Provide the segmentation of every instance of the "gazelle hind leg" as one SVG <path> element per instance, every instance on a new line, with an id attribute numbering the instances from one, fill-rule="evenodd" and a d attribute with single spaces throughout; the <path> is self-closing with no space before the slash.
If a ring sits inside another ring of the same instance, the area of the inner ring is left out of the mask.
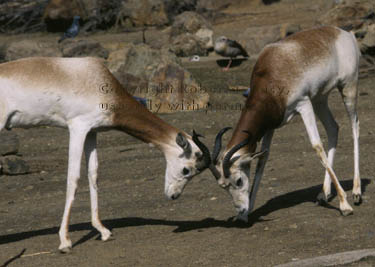
<path id="1" fill-rule="evenodd" d="M 89 183 L 90 190 L 91 212 L 91 219 L 93 227 L 97 229 L 101 234 L 101 239 L 104 241 L 108 240 L 111 235 L 111 233 L 108 229 L 104 227 L 100 220 L 99 216 L 98 207 L 97 181 L 98 163 L 96 145 L 96 138 L 97 134 L 94 132 L 89 132 L 86 138 L 84 148 L 86 159 L 86 164 L 87 172 Z"/>
<path id="2" fill-rule="evenodd" d="M 324 98 L 314 102 L 313 105 L 315 113 L 318 117 L 322 123 L 324 127 L 327 134 L 328 140 L 328 163 L 331 168 L 333 168 L 333 163 L 335 155 L 337 145 L 338 137 L 339 127 L 334 118 L 329 108 L 328 103 L 328 98 Z M 319 194 L 317 199 L 320 204 L 323 204 L 330 201 L 332 195 L 331 192 L 331 179 L 328 171 L 326 169 L 323 187 L 323 194 Z"/>
<path id="3" fill-rule="evenodd" d="M 302 102 L 298 108 L 298 112 L 300 113 L 307 131 L 310 141 L 313 147 L 316 151 L 322 163 L 326 170 L 329 174 L 332 181 L 337 191 L 338 196 L 340 203 L 340 209 L 341 213 L 345 216 L 354 213 L 352 208 L 347 201 L 345 192 L 341 186 L 332 168 L 329 163 L 320 138 L 317 126 L 313 108 L 311 101 L 308 99 Z"/>
<path id="4" fill-rule="evenodd" d="M 357 93 L 358 95 L 357 86 L 357 79 L 354 81 L 346 85 L 340 90 L 349 118 L 351 122 L 353 139 L 354 149 L 354 169 L 353 188 L 352 193 L 354 202 L 357 206 L 362 202 L 361 186 L 360 174 L 359 167 L 359 124 L 358 115 L 356 110 L 357 102 Z"/>
<path id="5" fill-rule="evenodd" d="M 72 247 L 72 243 L 69 237 L 68 232 L 69 220 L 71 208 L 73 204 L 76 192 L 77 187 L 77 183 L 80 177 L 80 167 L 84 144 L 88 129 L 84 129 L 77 124 L 76 124 L 69 127 L 70 134 L 69 141 L 69 159 L 68 164 L 67 185 L 66 200 L 63 217 L 60 228 L 59 233 L 60 239 L 60 243 L 59 250 L 64 253 L 70 252 Z"/>

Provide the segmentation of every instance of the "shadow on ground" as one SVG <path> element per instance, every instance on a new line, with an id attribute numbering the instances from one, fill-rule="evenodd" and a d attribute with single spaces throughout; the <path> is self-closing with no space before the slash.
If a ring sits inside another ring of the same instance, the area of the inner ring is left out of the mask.
<path id="1" fill-rule="evenodd" d="M 225 220 L 217 220 L 213 218 L 208 218 L 198 221 L 176 221 L 134 217 L 113 219 L 109 220 L 103 220 L 103 224 L 112 230 L 118 228 L 137 226 L 154 225 L 176 226 L 177 228 L 173 230 L 174 233 L 185 232 L 195 230 L 218 227 L 227 228 L 250 228 L 254 223 L 265 221 L 262 217 L 279 210 L 285 209 L 307 202 L 316 202 L 316 198 L 321 190 L 322 185 L 317 185 L 311 187 L 305 188 L 281 195 L 271 199 L 252 213 L 249 218 L 249 223 L 245 223 L 237 221 L 233 221 L 232 218 Z M 0 236 L 0 244 L 5 244 L 19 241 L 38 236 L 57 234 L 59 230 L 58 226 L 49 228 L 32 231 L 18 233 Z M 74 242 L 73 247 L 83 243 L 93 238 L 100 238 L 99 233 L 92 228 L 90 222 L 75 224 L 70 226 L 70 231 L 92 230 L 75 243 Z M 353 184 L 351 179 L 340 182 L 345 191 L 351 190 Z M 362 183 L 362 192 L 365 192 L 367 186 L 371 183 L 371 179 L 361 179 Z M 338 208 L 334 207 L 327 203 L 325 207 L 338 210 Z M 335 191 L 332 195 L 336 196 Z"/>

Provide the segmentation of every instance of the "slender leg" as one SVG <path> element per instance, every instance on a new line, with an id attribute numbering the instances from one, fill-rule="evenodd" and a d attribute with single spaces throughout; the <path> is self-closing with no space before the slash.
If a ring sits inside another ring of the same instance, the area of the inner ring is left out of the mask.
<path id="1" fill-rule="evenodd" d="M 357 87 L 357 78 L 355 78 L 354 81 L 344 86 L 344 88 L 340 90 L 347 112 L 351 122 L 352 128 L 353 139 L 354 147 L 354 171 L 353 188 L 352 193 L 355 205 L 359 205 L 362 201 L 361 192 L 361 184 L 359 168 L 359 122 L 357 113 L 356 109 L 357 101 L 357 96 L 358 92 Z"/>
<path id="2" fill-rule="evenodd" d="M 222 70 L 224 71 L 228 71 L 232 62 L 232 58 L 230 58 L 228 65 Z"/>
<path id="3" fill-rule="evenodd" d="M 91 212 L 91 218 L 93 227 L 97 229 L 101 234 L 102 241 L 106 241 L 111 236 L 111 232 L 106 228 L 102 224 L 99 217 L 98 210 L 98 205 L 97 182 L 97 177 L 98 163 L 96 145 L 96 138 L 97 134 L 94 132 L 89 132 L 86 139 L 85 143 L 84 148 L 86 159 L 86 165 L 89 183 L 90 190 Z"/>
<path id="4" fill-rule="evenodd" d="M 69 151 L 68 173 L 67 178 L 67 187 L 66 200 L 64 212 L 62 221 L 59 232 L 60 240 L 60 244 L 59 248 L 61 252 L 65 253 L 70 251 L 72 244 L 70 239 L 68 235 L 68 229 L 70 213 L 72 205 L 74 200 L 77 187 L 77 182 L 80 176 L 80 168 L 83 149 L 85 140 L 88 130 L 84 129 L 77 124 L 74 126 L 69 127 L 70 132 Z"/>
<path id="5" fill-rule="evenodd" d="M 271 130 L 267 132 L 266 133 L 264 137 L 263 136 L 261 151 L 267 150 L 267 152 L 261 157 L 259 159 L 257 163 L 254 181 L 251 189 L 250 196 L 249 209 L 249 213 L 253 210 L 255 203 L 256 195 L 259 188 L 260 183 L 266 163 L 267 162 L 270 151 L 270 147 L 274 131 L 275 130 Z"/>
<path id="6" fill-rule="evenodd" d="M 345 192 L 342 188 L 332 168 L 329 163 L 320 138 L 315 118 L 313 107 L 311 102 L 308 98 L 298 107 L 298 111 L 301 115 L 304 123 L 311 143 L 313 147 L 316 151 L 321 160 L 321 162 L 329 174 L 332 181 L 337 191 L 340 203 L 340 208 L 342 215 L 346 216 L 347 215 L 352 214 L 353 210 L 347 201 Z"/>
<path id="7" fill-rule="evenodd" d="M 333 163 L 337 145 L 338 137 L 339 127 L 334 118 L 329 108 L 328 103 L 328 98 L 325 98 L 313 103 L 314 110 L 316 114 L 321 121 L 326 131 L 328 138 L 328 163 L 331 168 L 333 168 Z M 318 201 L 321 203 L 328 202 L 331 197 L 331 181 L 330 176 L 328 171 L 326 171 L 324 180 L 323 189 L 324 196 L 318 196 Z"/>

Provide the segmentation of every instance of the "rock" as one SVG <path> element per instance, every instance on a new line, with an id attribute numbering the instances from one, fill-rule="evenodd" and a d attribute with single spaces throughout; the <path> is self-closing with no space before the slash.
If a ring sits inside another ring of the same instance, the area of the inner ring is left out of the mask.
<path id="1" fill-rule="evenodd" d="M 189 33 L 185 33 L 187 34 L 182 34 L 174 38 L 171 47 L 171 49 L 177 56 L 182 57 L 187 57 L 195 55 L 204 56 L 206 56 L 208 53 L 206 44 L 199 38 L 196 36 Z"/>
<path id="2" fill-rule="evenodd" d="M 324 14 L 318 19 L 318 24 L 325 25 L 331 25 L 336 26 L 342 28 L 346 30 L 355 30 L 362 26 L 365 18 L 371 15 L 374 11 L 374 4 L 370 2 L 354 0 L 349 1 L 345 1 L 342 3 L 335 6 L 335 7 Z"/>
<path id="3" fill-rule="evenodd" d="M 174 18 L 176 16 L 186 11 L 194 11 L 196 10 L 197 0 L 181 0 L 177 1 L 173 0 L 164 0 L 164 1 L 166 8 L 168 17 L 171 22 Z"/>
<path id="4" fill-rule="evenodd" d="M 238 40 L 244 47 L 249 54 L 250 55 L 257 54 L 268 44 L 276 42 L 284 38 L 289 35 L 294 33 L 300 31 L 301 29 L 299 25 L 291 24 L 280 24 L 282 25 L 261 26 L 248 28 L 240 35 Z"/>
<path id="5" fill-rule="evenodd" d="M 14 155 L 18 153 L 19 145 L 19 141 L 17 136 L 14 132 L 8 131 L 1 131 L 0 134 L 0 141 L 1 139 L 0 146 L 0 155 L 4 156 L 7 155 Z"/>
<path id="6" fill-rule="evenodd" d="M 25 174 L 29 172 L 29 167 L 26 163 L 21 157 L 17 156 L 8 156 L 1 159 L 2 171 L 4 174 L 11 175 L 16 175 Z"/>
<path id="7" fill-rule="evenodd" d="M 211 24 L 204 18 L 200 15 L 194 12 L 188 11 L 176 16 L 172 26 L 170 34 L 172 45 L 172 50 L 175 51 L 176 55 L 185 57 L 194 55 L 198 55 L 203 56 L 208 54 L 208 50 L 213 48 L 213 33 Z"/>
<path id="8" fill-rule="evenodd" d="M 105 48 L 104 49 L 100 43 L 94 40 L 84 39 L 86 40 L 80 39 L 82 40 L 72 39 L 67 39 L 62 42 L 60 46 L 62 54 L 65 57 L 83 57 L 90 56 L 95 57 L 108 58 L 109 54 L 109 53 Z"/>
<path id="9" fill-rule="evenodd" d="M 176 16 L 172 25 L 171 34 L 172 37 L 177 36 L 183 33 L 188 33 L 195 34 L 198 30 L 204 28 L 209 29 L 213 28 L 212 27 L 208 21 L 200 15 L 198 13 L 189 11 Z"/>
<path id="10" fill-rule="evenodd" d="M 236 2 L 235 0 L 198 0 L 197 3 L 197 7 L 196 5 L 197 10 L 215 10 L 222 9 Z M 238 0 L 237 2 L 239 2 Z"/>
<path id="11" fill-rule="evenodd" d="M 18 0 L 14 0 L 10 1 L 0 1 L 0 28 L 1 33 L 10 33 L 15 34 L 36 32 L 45 30 L 45 26 L 42 19 L 43 12 L 48 1 L 46 0 L 36 0 L 32 1 Z"/>
<path id="12" fill-rule="evenodd" d="M 69 0 L 50 0 L 44 11 L 44 16 L 43 14 L 44 21 L 47 27 L 47 30 L 51 32 L 64 32 L 71 24 L 75 15 L 79 15 L 82 19 L 86 17 L 84 6 L 80 5 L 81 1 Z"/>
<path id="13" fill-rule="evenodd" d="M 57 43 L 53 42 L 44 41 L 28 40 L 26 39 L 21 42 L 17 41 L 13 42 L 7 45 L 4 52 L 4 57 L 5 61 L 10 61 L 22 58 L 29 57 L 43 56 L 46 57 L 56 57 L 63 56 L 59 49 Z"/>
<path id="14" fill-rule="evenodd" d="M 135 27 L 144 26 L 163 26 L 168 24 L 169 20 L 167 14 L 166 7 L 163 0 L 129 0 L 123 2 L 118 18 L 126 23 L 130 24 Z"/>
<path id="15" fill-rule="evenodd" d="M 149 104 L 148 108 L 153 112 L 162 113 L 170 113 L 175 111 L 204 109 L 208 103 L 209 95 L 201 89 L 190 73 L 180 66 L 180 60 L 171 52 L 165 49 L 159 50 L 151 48 L 147 45 L 142 44 L 138 45 L 134 45 L 130 45 L 118 51 L 111 53 L 107 61 L 107 65 L 110 70 L 129 92 L 136 96 L 146 98 Z"/>
<path id="16" fill-rule="evenodd" d="M 361 52 L 364 54 L 370 55 L 371 56 L 375 56 L 375 23 L 368 26 L 367 31 L 363 39 L 360 43 Z"/>

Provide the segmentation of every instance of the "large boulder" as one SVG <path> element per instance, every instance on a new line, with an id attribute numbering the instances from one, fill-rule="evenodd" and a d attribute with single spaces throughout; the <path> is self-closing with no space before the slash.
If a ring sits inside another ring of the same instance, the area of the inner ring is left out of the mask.
<path id="1" fill-rule="evenodd" d="M 198 83 L 194 79 L 188 71 L 181 67 L 179 59 L 172 53 L 165 49 L 159 50 L 150 48 L 149 46 L 143 44 L 139 45 L 134 45 L 130 45 L 118 51 L 112 52 L 107 61 L 108 68 L 130 93 L 136 96 L 148 98 L 148 107 L 152 112 L 163 113 L 169 113 L 178 111 L 204 109 L 207 105 L 210 96 L 200 88 Z"/>
<path id="2" fill-rule="evenodd" d="M 213 32 L 211 24 L 203 17 L 195 12 L 187 11 L 175 17 L 174 21 L 171 28 L 170 37 L 172 45 L 172 48 L 178 56 L 206 55 L 209 50 L 213 48 Z"/>
<path id="3" fill-rule="evenodd" d="M 17 136 L 14 132 L 10 131 L 1 131 L 0 134 L 0 141 L 1 139 L 0 146 L 0 156 L 13 155 L 17 154 L 18 153 L 19 145 L 19 140 Z"/>
<path id="4" fill-rule="evenodd" d="M 6 174 L 7 175 L 17 175 L 24 174 L 28 173 L 30 168 L 29 167 L 25 161 L 19 156 L 13 155 L 5 157 L 1 158 L 0 157 L 0 162 L 2 169 L 2 173 Z"/>
<path id="5" fill-rule="evenodd" d="M 258 54 L 267 44 L 273 43 L 278 41 L 284 38 L 289 35 L 297 32 L 301 30 L 300 26 L 295 24 L 291 24 L 287 23 L 287 24 L 260 26 L 250 27 L 244 30 L 240 35 L 237 41 L 241 43 L 249 54 L 250 55 Z"/>
<path id="6" fill-rule="evenodd" d="M 3 52 L 5 61 L 10 61 L 22 58 L 29 57 L 43 56 L 46 57 L 57 57 L 62 56 L 62 54 L 58 47 L 57 42 L 47 41 L 30 40 L 26 39 L 21 42 L 17 41 L 12 42 L 6 45 Z"/>
<path id="7" fill-rule="evenodd" d="M 171 47 L 171 49 L 177 56 L 182 57 L 188 57 L 193 55 L 206 56 L 208 53 L 206 45 L 202 40 L 195 35 L 188 33 L 184 34 L 181 34 L 174 38 Z"/>
<path id="8" fill-rule="evenodd" d="M 374 2 L 368 1 L 351 0 L 347 0 L 337 5 L 333 8 L 324 14 L 318 19 L 317 23 L 323 25 L 331 25 L 339 27 L 348 30 L 355 30 L 361 27 L 365 20 L 365 18 L 374 14 Z"/>
<path id="9" fill-rule="evenodd" d="M 84 7 L 80 5 L 81 1 L 71 0 L 50 0 L 44 11 L 43 19 L 47 27 L 47 30 L 53 32 L 62 32 L 66 30 L 71 24 L 74 16 L 78 15 L 85 19 L 85 11 Z"/>
<path id="10" fill-rule="evenodd" d="M 374 24 L 370 24 L 367 29 L 367 31 L 364 37 L 360 43 L 361 52 L 368 55 L 375 57 L 375 22 Z"/>
<path id="11" fill-rule="evenodd" d="M 173 0 L 164 0 L 169 20 L 171 21 L 175 18 L 174 17 L 186 11 L 192 11 L 196 10 L 197 0 L 177 0 L 179 1 Z"/>
<path id="12" fill-rule="evenodd" d="M 65 39 L 60 45 L 61 51 L 63 56 L 66 57 L 85 57 L 90 56 L 95 57 L 108 58 L 109 52 L 98 42 L 94 40 L 84 39 Z"/>
<path id="13" fill-rule="evenodd" d="M 118 20 L 124 21 L 126 26 L 133 26 L 137 27 L 142 26 L 161 26 L 169 24 L 169 19 L 167 13 L 165 4 L 163 0 L 128 0 L 123 2 L 122 1 L 122 6 L 117 19 Z"/>

